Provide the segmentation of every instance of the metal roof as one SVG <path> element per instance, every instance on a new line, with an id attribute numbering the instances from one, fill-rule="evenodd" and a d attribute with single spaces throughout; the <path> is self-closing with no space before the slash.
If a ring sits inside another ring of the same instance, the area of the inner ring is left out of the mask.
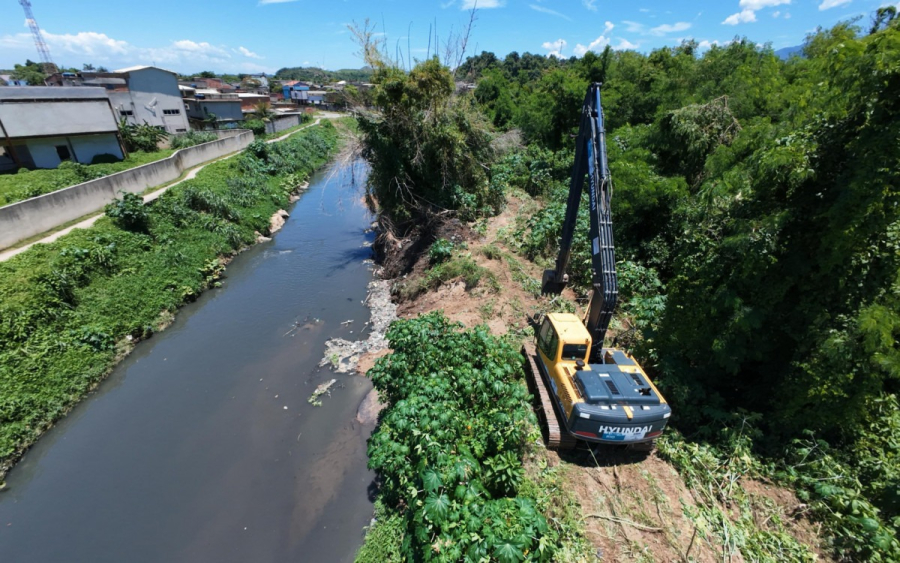
<path id="1" fill-rule="evenodd" d="M 44 101 L 74 99 L 102 99 L 107 100 L 108 96 L 105 88 L 95 87 L 56 87 L 30 86 L 29 87 L 9 88 L 0 88 L 0 102 L 18 102 L 32 100 Z"/>
<path id="2" fill-rule="evenodd" d="M 116 70 L 112 72 L 119 73 L 127 73 L 134 72 L 147 69 L 154 69 L 163 71 L 177 76 L 177 73 L 159 67 L 144 65 L 139 65 Z"/>

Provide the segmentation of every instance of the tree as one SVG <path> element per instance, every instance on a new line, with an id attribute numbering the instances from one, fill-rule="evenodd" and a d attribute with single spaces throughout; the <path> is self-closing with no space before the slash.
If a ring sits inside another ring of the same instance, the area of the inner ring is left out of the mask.
<path id="1" fill-rule="evenodd" d="M 268 122 L 275 116 L 275 112 L 273 111 L 269 102 L 265 101 L 260 101 L 253 106 L 253 115 L 258 119 L 264 122 Z"/>
<path id="2" fill-rule="evenodd" d="M 24 65 L 16 64 L 11 77 L 16 80 L 25 80 L 29 86 L 44 86 L 47 76 L 43 71 L 41 65 L 28 59 Z"/>
<path id="3" fill-rule="evenodd" d="M 869 33 L 873 34 L 890 26 L 897 16 L 897 7 L 893 6 L 885 6 L 878 8 L 872 18 L 872 21 Z"/>

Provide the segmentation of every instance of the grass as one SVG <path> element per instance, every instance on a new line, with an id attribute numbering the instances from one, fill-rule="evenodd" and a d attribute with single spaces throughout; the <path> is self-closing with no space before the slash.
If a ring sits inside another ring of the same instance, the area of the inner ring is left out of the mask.
<path id="1" fill-rule="evenodd" d="M 307 175 L 326 162 L 337 143 L 337 134 L 329 122 L 272 145 L 254 144 L 238 157 L 209 164 L 195 178 L 172 188 L 151 205 L 146 205 L 147 225 L 137 230 L 125 230 L 108 217 L 101 218 L 92 228 L 72 232 L 52 243 L 38 245 L 0 264 L 0 477 L 32 442 L 96 385 L 138 340 L 149 337 L 166 326 L 177 307 L 196 298 L 204 289 L 216 285 L 228 256 L 255 242 L 255 232 L 268 233 L 269 216 L 289 204 L 289 189 L 283 185 L 285 177 Z"/>
<path id="2" fill-rule="evenodd" d="M 307 115 L 302 115 L 302 121 L 299 125 L 291 127 L 287 129 L 273 133 L 265 133 L 261 135 L 256 135 L 255 138 L 259 140 L 269 140 L 293 133 L 305 127 L 309 126 L 313 123 L 314 119 Z"/>
<path id="3" fill-rule="evenodd" d="M 372 524 L 366 528 L 365 542 L 357 554 L 354 563 L 400 563 L 403 559 L 401 553 L 401 547 L 406 528 L 402 515 L 395 511 L 390 511 L 386 509 L 381 501 L 377 500 L 375 504 L 375 513 Z"/>
<path id="4" fill-rule="evenodd" d="M 412 299 L 422 293 L 436 289 L 445 283 L 460 278 L 465 284 L 467 291 L 481 285 L 491 292 L 495 293 L 500 291 L 500 285 L 494 274 L 474 261 L 469 253 L 456 255 L 446 261 L 436 265 L 429 269 L 424 275 L 417 279 L 400 283 L 395 286 L 395 291 L 404 299 Z"/>
<path id="5" fill-rule="evenodd" d="M 63 163 L 58 169 L 34 170 L 21 171 L 16 174 L 0 174 L 0 206 L 6 205 L 62 189 L 74 185 L 163 159 L 171 155 L 175 150 L 167 149 L 151 153 L 138 152 L 130 153 L 125 160 L 116 163 L 89 165 L 82 165 L 75 163 Z"/>

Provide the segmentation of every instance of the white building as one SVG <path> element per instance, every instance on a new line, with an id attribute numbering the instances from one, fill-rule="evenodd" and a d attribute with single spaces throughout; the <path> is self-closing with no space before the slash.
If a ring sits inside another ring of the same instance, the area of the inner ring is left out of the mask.
<path id="1" fill-rule="evenodd" d="M 125 158 L 118 131 L 118 124 L 105 89 L 90 87 L 28 87 L 24 88 L 0 88 L 0 170 L 22 168 L 55 168 L 65 160 L 88 164 L 97 156 L 107 154 L 119 159 Z"/>
<path id="2" fill-rule="evenodd" d="M 126 89 L 115 88 L 107 90 L 111 102 L 119 117 L 123 117 L 131 124 L 147 124 L 163 128 L 171 134 L 186 132 L 189 127 L 184 104 L 178 85 L 176 73 L 152 66 L 135 66 L 114 71 L 114 74 L 123 76 L 126 81 Z"/>

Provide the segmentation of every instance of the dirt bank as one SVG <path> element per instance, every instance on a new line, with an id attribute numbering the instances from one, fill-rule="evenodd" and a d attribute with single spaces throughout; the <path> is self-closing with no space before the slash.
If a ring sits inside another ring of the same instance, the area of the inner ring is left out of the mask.
<path id="1" fill-rule="evenodd" d="M 600 561 L 745 561 L 738 539 L 731 536 L 738 521 L 755 528 L 754 533 L 776 537 L 785 532 L 811 548 L 820 561 L 831 561 L 816 526 L 804 518 L 805 507 L 790 490 L 744 477 L 730 487 L 728 493 L 712 493 L 689 486 L 675 468 L 658 454 L 633 454 L 612 448 L 601 447 L 592 449 L 585 446 L 560 455 L 540 447 L 525 457 L 527 471 L 546 465 L 561 468 L 569 490 L 576 496 L 584 518 L 585 533 Z M 381 237 L 385 270 L 396 275 L 391 282 L 379 282 L 376 303 L 381 303 L 393 293 L 398 318 L 408 318 L 437 310 L 468 327 L 485 323 L 494 334 L 530 339 L 530 326 L 543 314 L 551 310 L 574 309 L 581 313 L 577 297 L 569 290 L 555 299 L 540 296 L 539 285 L 543 268 L 516 254 L 508 242 L 513 226 L 531 215 L 538 204 L 527 198 L 511 198 L 505 211 L 476 230 L 456 222 L 434 223 L 422 229 L 426 239 Z M 429 260 L 427 249 L 437 237 L 454 241 L 459 259 L 475 263 L 467 269 L 475 275 L 444 280 L 436 286 L 423 283 L 434 269 Z M 354 364 L 363 374 L 385 350 L 366 343 L 347 343 L 333 349 L 341 354 L 338 370 L 350 370 Z M 360 412 L 372 417 L 370 401 Z"/>

